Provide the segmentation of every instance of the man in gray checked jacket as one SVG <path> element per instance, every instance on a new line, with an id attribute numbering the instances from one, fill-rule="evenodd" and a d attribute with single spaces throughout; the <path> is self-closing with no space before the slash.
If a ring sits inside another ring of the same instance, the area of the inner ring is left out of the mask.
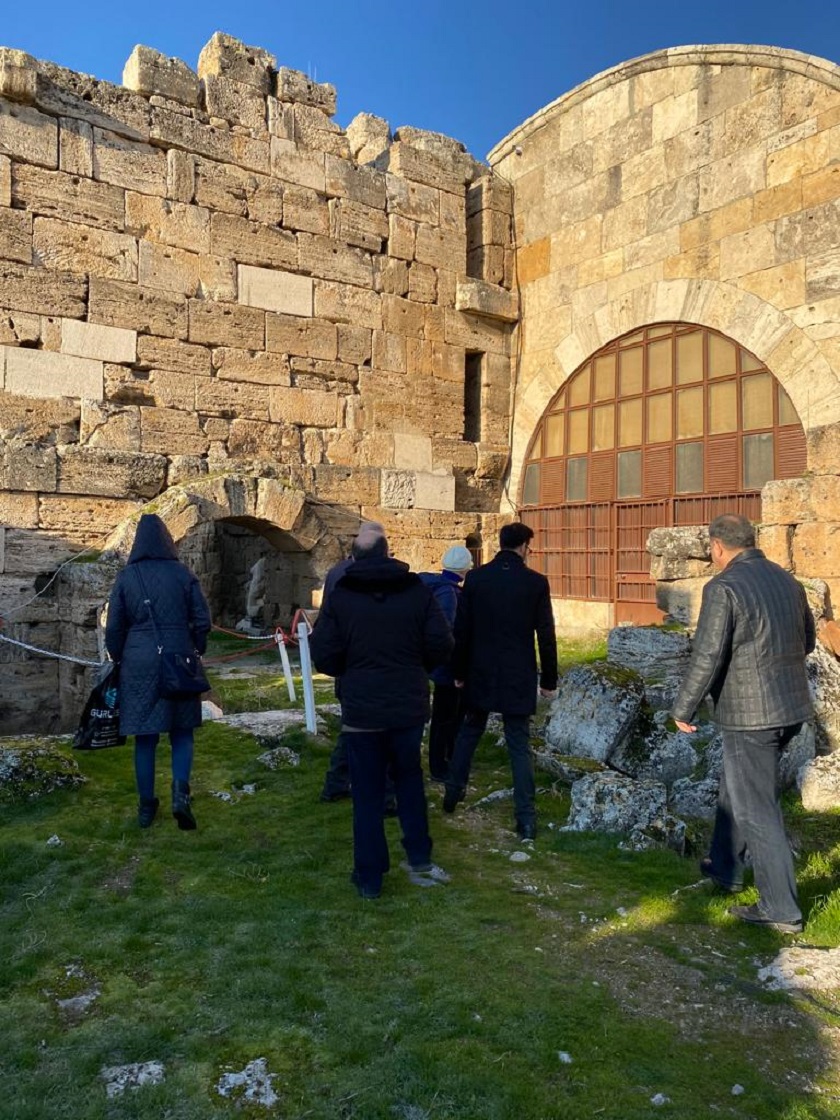
<path id="1" fill-rule="evenodd" d="M 780 752 L 813 714 L 804 661 L 815 645 L 815 624 L 801 584 L 756 548 L 753 526 L 741 515 L 727 514 L 715 518 L 709 528 L 711 558 L 720 573 L 705 586 L 689 665 L 671 713 L 679 729 L 689 734 L 697 729 L 691 722 L 707 694 L 711 695 L 724 743 L 723 769 L 710 855 L 700 863 L 702 873 L 724 890 L 736 894 L 742 887 L 745 851 L 750 852 L 760 902 L 751 906 L 733 906 L 729 912 L 744 921 L 786 933 L 802 932 L 802 916 L 798 901 L 792 855 L 788 844 L 777 793 Z"/>

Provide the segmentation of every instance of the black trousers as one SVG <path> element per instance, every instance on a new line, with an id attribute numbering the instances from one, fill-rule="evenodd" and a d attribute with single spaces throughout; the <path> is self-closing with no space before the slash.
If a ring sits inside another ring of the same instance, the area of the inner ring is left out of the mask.
<path id="1" fill-rule="evenodd" d="M 428 752 L 430 774 L 434 778 L 445 781 L 454 748 L 455 740 L 464 715 L 463 689 L 458 689 L 452 684 L 434 683 Z"/>

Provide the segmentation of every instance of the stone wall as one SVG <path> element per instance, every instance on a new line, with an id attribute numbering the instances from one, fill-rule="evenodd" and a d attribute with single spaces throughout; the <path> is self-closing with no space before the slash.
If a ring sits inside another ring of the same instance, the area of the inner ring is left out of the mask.
<path id="1" fill-rule="evenodd" d="M 511 331 L 519 310 L 513 287 L 510 188 L 451 139 L 360 114 L 345 131 L 334 122 L 336 90 L 281 66 L 266 52 L 217 33 L 201 52 L 197 70 L 142 46 L 134 49 L 119 87 L 0 48 L 0 614 L 43 646 L 57 649 L 56 614 L 41 602 L 24 608 L 37 583 L 82 548 L 97 547 L 127 518 L 170 489 L 223 475 L 278 479 L 323 512 L 321 531 L 335 543 L 311 557 L 306 581 L 314 582 L 346 545 L 361 517 L 384 521 L 396 553 L 417 567 L 433 566 L 447 547 L 475 533 L 493 545 L 508 454 Z M 465 387 L 467 355 L 480 354 L 477 385 Z M 465 439 L 465 395 L 481 403 Z M 0 691 L 20 691 L 4 667 Z"/>
<path id="2" fill-rule="evenodd" d="M 682 47 L 645 56 L 601 74 L 547 106 L 499 144 L 489 156 L 492 168 L 513 182 L 517 269 L 522 301 L 521 356 L 514 405 L 511 493 L 517 497 L 522 463 L 535 426 L 559 386 L 599 348 L 623 334 L 660 321 L 686 321 L 719 330 L 757 356 L 786 388 L 808 436 L 811 483 L 771 483 L 765 491 L 763 543 L 802 575 L 838 581 L 840 510 L 835 511 L 838 457 L 833 425 L 840 423 L 840 68 L 827 61 L 780 49 L 749 47 Z"/>

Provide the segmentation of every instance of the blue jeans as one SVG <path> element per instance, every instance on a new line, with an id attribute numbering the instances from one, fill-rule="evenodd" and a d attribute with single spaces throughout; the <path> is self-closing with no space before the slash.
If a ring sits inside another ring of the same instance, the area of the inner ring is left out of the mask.
<path id="1" fill-rule="evenodd" d="M 155 756 L 160 734 L 136 735 L 134 755 L 135 771 L 138 793 L 141 800 L 152 800 L 155 795 Z M 194 734 L 192 729 L 170 731 L 172 777 L 174 781 L 189 782 L 193 757 Z"/>
<path id="2" fill-rule="evenodd" d="M 781 922 L 797 922 L 802 916 L 798 902 L 793 860 L 786 834 L 778 797 L 779 757 L 781 751 L 800 730 L 801 724 L 758 730 L 723 731 L 723 766 L 710 857 L 715 877 L 732 886 L 739 886 L 743 880 L 745 852 L 749 850 L 752 861 L 755 883 L 760 895 L 759 908 L 768 919 Z"/>
<path id="3" fill-rule="evenodd" d="M 409 863 L 414 867 L 430 863 L 432 842 L 428 829 L 427 809 L 420 753 L 423 730 L 421 726 L 375 731 L 347 732 L 343 737 L 347 744 L 353 804 L 354 867 L 359 884 L 378 891 L 381 887 L 383 874 L 389 870 L 390 862 L 384 827 L 383 809 L 387 774 L 390 768 L 396 792 L 397 812 L 403 835 L 402 843 Z"/>
<path id="4" fill-rule="evenodd" d="M 536 819 L 534 770 L 530 744 L 530 716 L 502 714 L 505 738 L 511 765 L 514 791 L 514 808 L 517 825 L 522 826 L 534 823 Z M 472 760 L 480 738 L 485 730 L 489 712 L 478 709 L 468 709 L 457 736 L 446 785 L 456 788 L 460 794 L 465 790 L 469 779 Z"/>

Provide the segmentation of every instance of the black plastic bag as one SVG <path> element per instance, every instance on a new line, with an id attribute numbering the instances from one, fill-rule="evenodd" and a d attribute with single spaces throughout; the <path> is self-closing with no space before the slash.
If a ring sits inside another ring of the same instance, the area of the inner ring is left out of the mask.
<path id="1" fill-rule="evenodd" d="M 107 662 L 100 670 L 100 676 L 87 701 L 77 730 L 74 737 L 73 746 L 74 750 L 96 750 L 125 744 L 127 738 L 119 733 L 119 666 L 112 662 Z"/>

